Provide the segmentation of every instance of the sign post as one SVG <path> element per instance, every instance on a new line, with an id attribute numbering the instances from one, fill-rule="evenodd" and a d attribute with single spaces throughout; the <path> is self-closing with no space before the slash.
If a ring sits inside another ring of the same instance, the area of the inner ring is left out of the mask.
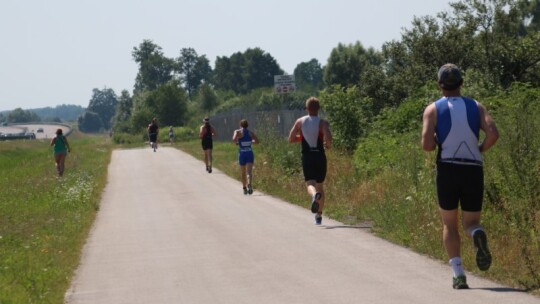
<path id="1" fill-rule="evenodd" d="M 274 78 L 275 91 L 278 93 L 282 94 L 287 93 L 291 93 L 296 91 L 295 79 L 294 75 L 275 75 Z"/>

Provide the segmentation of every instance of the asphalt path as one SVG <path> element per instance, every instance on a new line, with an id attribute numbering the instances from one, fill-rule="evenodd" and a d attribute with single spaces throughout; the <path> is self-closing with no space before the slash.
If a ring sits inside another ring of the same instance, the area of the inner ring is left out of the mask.
<path id="1" fill-rule="evenodd" d="M 101 207 L 84 249 L 80 265 L 65 297 L 66 303 L 131 303 L 410 303 L 540 303 L 540 299 L 514 289 L 468 274 L 469 290 L 453 290 L 451 286 L 451 271 L 449 266 L 378 238 L 362 226 L 348 226 L 324 217 L 322 226 L 316 226 L 310 211 L 257 191 L 251 196 L 243 195 L 240 183 L 216 169 L 210 174 L 206 173 L 203 162 L 175 149 L 162 147 L 155 153 L 150 148 L 114 151 L 109 168 L 108 183 L 102 197 Z"/>

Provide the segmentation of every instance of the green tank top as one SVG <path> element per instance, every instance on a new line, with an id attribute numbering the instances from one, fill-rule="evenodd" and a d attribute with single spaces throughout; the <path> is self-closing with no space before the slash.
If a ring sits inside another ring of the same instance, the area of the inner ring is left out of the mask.
<path id="1" fill-rule="evenodd" d="M 54 147 L 54 153 L 65 152 L 67 152 L 66 144 L 65 143 L 64 136 L 56 136 Z"/>

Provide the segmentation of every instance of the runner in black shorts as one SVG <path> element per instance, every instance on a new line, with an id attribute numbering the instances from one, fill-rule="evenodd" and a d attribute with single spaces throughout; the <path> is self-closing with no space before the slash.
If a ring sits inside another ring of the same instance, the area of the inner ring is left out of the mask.
<path id="1" fill-rule="evenodd" d="M 443 97 L 428 106 L 423 113 L 422 146 L 425 151 L 434 151 L 438 146 L 437 165 L 437 193 L 443 226 L 443 241 L 454 276 L 452 286 L 456 289 L 464 289 L 468 287 L 460 256 L 459 215 L 458 211 L 460 206 L 462 211 L 462 223 L 464 230 L 472 237 L 476 251 L 476 262 L 479 270 L 488 270 L 491 264 L 492 257 L 487 244 L 487 236 L 480 223 L 484 189 L 483 164 L 482 152 L 486 151 L 495 144 L 499 136 L 495 123 L 483 105 L 472 99 L 462 96 L 460 90 L 463 81 L 459 69 L 453 64 L 445 64 L 438 71 L 438 85 L 442 92 Z M 479 144 L 479 135 L 481 129 L 486 134 L 483 142 Z"/>
<path id="2" fill-rule="evenodd" d="M 308 114 L 296 120 L 296 121 L 290 132 L 288 139 L 290 143 L 302 142 L 302 161 L 303 171 L 308 193 L 311 195 L 311 211 L 316 214 L 315 219 L 316 224 L 320 225 L 322 222 L 322 215 L 325 198 L 323 184 L 326 176 L 327 168 L 327 161 L 325 153 L 325 149 L 330 148 L 332 143 L 332 135 L 330 131 L 329 124 L 326 120 L 322 119 L 317 115 L 320 108 L 319 100 L 315 97 L 311 97 L 306 100 L 306 107 Z"/>
<path id="3" fill-rule="evenodd" d="M 217 135 L 217 134 L 213 126 L 209 122 L 209 118 L 205 117 L 203 120 L 203 124 L 200 128 L 199 136 L 201 139 L 202 148 L 204 152 L 204 158 L 207 172 L 210 173 L 212 172 L 212 158 L 213 140 L 213 136 Z"/>
<path id="4" fill-rule="evenodd" d="M 155 152 L 157 148 L 157 142 L 159 130 L 159 127 L 157 123 L 157 118 L 154 117 L 151 122 L 148 126 L 147 130 L 148 132 L 150 144 L 154 151 Z"/>

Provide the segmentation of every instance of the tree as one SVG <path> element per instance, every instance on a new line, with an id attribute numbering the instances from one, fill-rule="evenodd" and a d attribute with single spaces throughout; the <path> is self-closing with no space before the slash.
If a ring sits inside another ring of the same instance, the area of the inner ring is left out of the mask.
<path id="1" fill-rule="evenodd" d="M 174 69 L 174 60 L 165 57 L 159 46 L 155 44 L 150 40 L 144 40 L 138 47 L 133 47 L 132 56 L 135 62 L 139 63 L 139 70 L 135 80 L 134 93 L 146 90 L 153 90 L 166 83 L 172 79 L 172 73 Z"/>
<path id="2" fill-rule="evenodd" d="M 264 87 L 269 87 L 273 86 L 274 76 L 283 74 L 283 70 L 279 66 L 273 57 L 259 48 L 247 49 L 244 53 L 238 52 L 233 54 L 230 58 L 226 57 L 217 57 L 214 72 L 214 83 L 217 89 L 224 90 L 231 90 L 238 94 L 244 94 L 254 89 Z"/>
<path id="3" fill-rule="evenodd" d="M 209 61 L 204 55 L 198 56 L 196 52 L 193 48 L 183 48 L 180 52 L 180 57 L 177 58 L 178 69 L 180 74 L 180 78 L 190 98 L 191 98 L 193 94 L 203 82 L 209 82 L 211 78 L 212 70 L 210 66 Z"/>
<path id="4" fill-rule="evenodd" d="M 107 130 L 111 129 L 112 119 L 116 112 L 117 103 L 118 103 L 116 94 L 113 90 L 109 88 L 105 88 L 101 90 L 94 88 L 92 96 L 87 111 L 96 113 L 101 119 L 103 128 Z"/>
<path id="5" fill-rule="evenodd" d="M 383 60 L 382 55 L 373 48 L 365 49 L 360 42 L 357 42 L 353 45 L 345 45 L 340 43 L 337 47 L 333 49 L 331 53 L 324 71 L 324 80 L 327 86 L 338 85 L 345 87 L 358 85 L 361 80 L 361 74 L 365 68 L 371 65 L 377 66 L 382 64 Z"/>
<path id="6" fill-rule="evenodd" d="M 6 121 L 10 123 L 21 123 L 36 122 L 40 122 L 41 120 L 39 116 L 35 113 L 27 110 L 23 110 L 22 108 L 17 108 L 7 114 L 7 118 Z"/>
<path id="7" fill-rule="evenodd" d="M 78 122 L 78 127 L 80 131 L 85 132 L 98 132 L 102 131 L 103 127 L 103 123 L 101 118 L 100 118 L 99 114 L 91 111 L 86 111 L 83 115 L 79 117 Z"/>
<path id="8" fill-rule="evenodd" d="M 323 87 L 323 70 L 320 63 L 314 58 L 307 62 L 303 62 L 297 65 L 294 71 L 295 80 L 297 88 L 309 87 L 318 90 Z"/>
<path id="9" fill-rule="evenodd" d="M 161 125 L 169 125 L 180 126 L 185 124 L 187 108 L 187 97 L 185 92 L 175 80 L 161 86 L 155 90 L 147 92 L 143 94 L 137 95 L 134 101 L 135 105 L 131 120 L 132 126 L 132 130 L 136 132 L 148 125 L 153 117 L 157 117 Z"/>
<path id="10" fill-rule="evenodd" d="M 206 84 L 202 84 L 199 88 L 199 91 L 198 95 L 200 107 L 207 112 L 210 111 L 215 108 L 218 104 L 218 98 L 215 92 L 210 85 Z"/>
<path id="11" fill-rule="evenodd" d="M 113 129 L 117 132 L 130 132 L 129 121 L 132 114 L 133 106 L 133 102 L 132 98 L 127 90 L 123 90 L 120 97 L 118 98 L 118 102 L 115 115 L 113 118 Z"/>

